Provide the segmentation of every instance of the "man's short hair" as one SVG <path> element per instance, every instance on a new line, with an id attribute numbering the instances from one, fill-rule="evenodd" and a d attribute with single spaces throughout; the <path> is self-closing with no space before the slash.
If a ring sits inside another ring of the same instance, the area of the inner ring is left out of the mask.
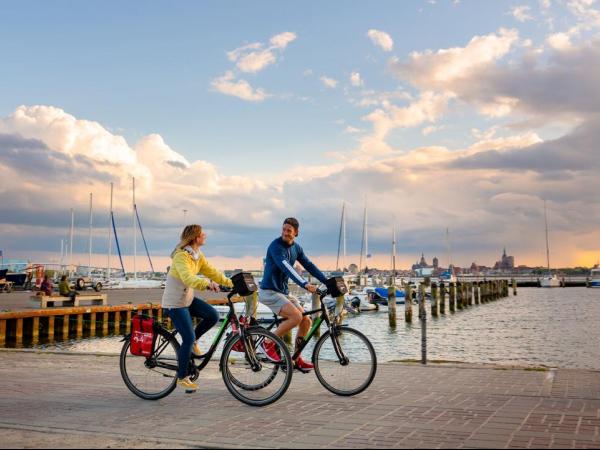
<path id="1" fill-rule="evenodd" d="M 299 232 L 299 221 L 295 218 L 291 217 L 284 219 L 283 225 L 287 224 L 291 226 L 295 229 L 296 233 L 297 236 Z"/>

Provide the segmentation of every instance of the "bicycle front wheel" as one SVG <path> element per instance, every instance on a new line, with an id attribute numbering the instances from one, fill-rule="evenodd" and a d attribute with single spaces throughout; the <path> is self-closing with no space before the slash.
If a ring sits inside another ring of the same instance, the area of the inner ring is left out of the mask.
<path id="1" fill-rule="evenodd" d="M 166 397 L 176 388 L 178 361 L 177 356 L 179 349 L 179 342 L 165 330 L 160 330 L 156 339 L 155 351 L 150 358 L 130 354 L 130 339 L 125 340 L 120 357 L 120 369 L 122 377 L 127 387 L 138 397 L 148 400 L 156 400 Z"/>
<path id="2" fill-rule="evenodd" d="M 337 327 L 332 335 L 330 331 L 324 333 L 315 346 L 313 354 L 314 369 L 319 382 L 329 391 L 340 396 L 352 396 L 360 393 L 367 389 L 375 378 L 377 367 L 377 360 L 375 350 L 366 336 L 354 329 L 345 327 Z"/>
<path id="3" fill-rule="evenodd" d="M 221 369 L 224 382 L 227 388 L 236 399 L 250 406 L 265 406 L 273 403 L 283 396 L 289 387 L 291 382 L 293 369 L 291 356 L 285 342 L 272 333 L 262 328 L 257 327 L 246 330 L 244 339 L 238 334 L 232 336 L 225 344 L 221 359 Z M 280 361 L 275 361 L 268 357 L 263 350 L 264 341 L 272 341 L 276 352 L 279 356 Z"/>

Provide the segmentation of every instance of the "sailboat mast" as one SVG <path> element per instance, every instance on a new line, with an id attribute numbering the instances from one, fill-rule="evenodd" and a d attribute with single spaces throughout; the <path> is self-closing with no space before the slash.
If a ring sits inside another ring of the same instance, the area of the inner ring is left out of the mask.
<path id="1" fill-rule="evenodd" d="M 135 188 L 135 177 L 133 177 L 133 203 L 132 207 L 133 229 L 133 262 L 134 276 L 134 280 L 137 281 L 137 272 L 136 261 L 137 253 L 136 238 L 137 240 L 136 231 L 136 211 Z"/>
<path id="2" fill-rule="evenodd" d="M 340 225 L 338 244 L 338 247 L 336 263 L 336 270 L 340 270 L 340 265 L 339 265 L 341 250 L 342 252 L 342 243 L 344 231 L 344 219 L 345 201 L 343 204 Z"/>
<path id="3" fill-rule="evenodd" d="M 92 265 L 92 237 L 93 215 L 93 195 L 94 194 L 90 193 L 90 204 L 89 227 L 89 250 L 88 273 L 88 277 L 91 277 Z"/>
<path id="4" fill-rule="evenodd" d="M 365 207 L 363 221 L 363 231 L 361 245 L 361 249 L 359 267 L 359 272 L 362 271 L 363 267 L 362 263 L 363 259 L 363 255 L 366 255 L 365 249 L 367 244 L 366 239 L 367 234 L 366 230 L 367 224 L 367 211 L 366 200 L 365 202 Z"/>
<path id="5" fill-rule="evenodd" d="M 342 220 L 343 234 L 343 259 L 342 261 L 343 269 L 347 267 L 346 260 L 347 253 L 346 238 L 346 218 L 345 209 L 345 205 L 344 203 L 344 208 Z"/>
<path id="6" fill-rule="evenodd" d="M 108 249 L 107 268 L 107 272 L 106 277 L 109 282 L 111 277 L 110 265 L 111 261 L 112 243 L 112 228 L 113 206 L 113 193 L 114 183 L 111 182 L 110 189 L 110 209 L 109 213 L 108 234 Z"/>
<path id="7" fill-rule="evenodd" d="M 547 263 L 548 273 L 550 273 L 550 268 L 549 237 L 548 224 L 547 211 L 547 207 L 545 199 L 544 202 L 544 207 L 545 225 L 546 243 Z"/>
<path id="8" fill-rule="evenodd" d="M 69 275 L 72 276 L 73 274 L 73 267 L 72 263 L 73 255 L 73 247 L 74 225 L 74 211 L 71 207 L 71 220 L 70 235 L 70 239 L 69 243 L 70 247 L 69 266 Z"/>
<path id="9" fill-rule="evenodd" d="M 395 221 L 393 224 L 393 228 L 392 253 L 392 270 L 393 280 L 392 282 L 395 287 L 396 273 L 396 242 L 396 232 Z"/>

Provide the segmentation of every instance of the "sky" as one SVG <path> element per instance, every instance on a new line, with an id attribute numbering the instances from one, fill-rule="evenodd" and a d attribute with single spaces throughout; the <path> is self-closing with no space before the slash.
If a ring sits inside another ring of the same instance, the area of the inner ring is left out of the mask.
<path id="1" fill-rule="evenodd" d="M 552 266 L 594 265 L 600 258 L 600 179 L 597 175 L 600 164 L 600 4 L 594 0 L 542 0 L 520 1 L 417 0 L 365 2 L 183 1 L 168 2 L 26 1 L 0 3 L 0 41 L 5 43 L 0 60 L 0 245 L 4 256 L 49 261 L 60 260 L 61 243 L 69 240 L 70 210 L 75 210 L 74 261 L 87 261 L 90 192 L 93 196 L 93 264 L 106 264 L 111 181 L 115 188 L 114 209 L 122 251 L 133 254 L 131 186 L 135 176 L 137 204 L 150 252 L 163 269 L 185 221 L 202 224 L 209 236 L 204 251 L 221 268 L 259 268 L 268 244 L 279 234 L 283 218 L 295 215 L 301 222 L 299 241 L 309 256 L 325 269 L 335 269 L 342 204 L 347 204 L 347 264 L 359 262 L 364 208 L 368 206 L 369 265 L 389 269 L 393 227 L 397 234 L 398 266 L 408 267 L 424 255 L 462 266 L 495 264 L 505 247 L 518 264 L 546 265 L 544 200 L 547 204 Z"/>

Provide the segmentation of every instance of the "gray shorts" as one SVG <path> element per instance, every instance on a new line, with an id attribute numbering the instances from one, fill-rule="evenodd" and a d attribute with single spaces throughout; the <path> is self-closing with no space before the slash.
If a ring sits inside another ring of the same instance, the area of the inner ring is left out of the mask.
<path id="1" fill-rule="evenodd" d="M 259 289 L 258 297 L 260 302 L 271 309 L 275 315 L 279 315 L 281 310 L 285 305 L 289 304 L 293 305 L 300 310 L 303 311 L 303 309 L 298 300 L 294 296 L 288 295 L 283 294 L 276 291 Z"/>

